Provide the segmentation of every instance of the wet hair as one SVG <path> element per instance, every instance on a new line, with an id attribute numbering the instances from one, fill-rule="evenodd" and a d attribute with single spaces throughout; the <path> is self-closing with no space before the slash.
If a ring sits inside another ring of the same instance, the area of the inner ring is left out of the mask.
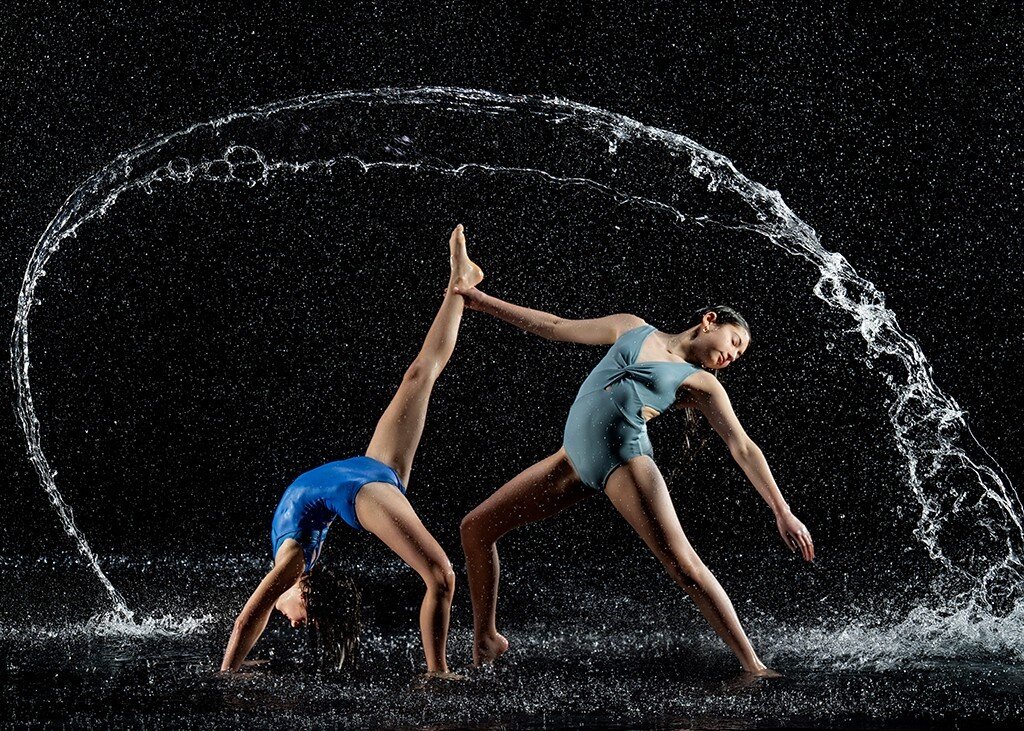
<path id="1" fill-rule="evenodd" d="M 734 308 L 724 305 L 705 307 L 695 312 L 690 316 L 689 321 L 686 325 L 686 329 L 698 325 L 701 321 L 706 313 L 711 312 L 716 312 L 716 323 L 720 325 L 733 324 L 739 326 L 751 334 L 751 329 L 745 318 L 737 311 Z"/>
<path id="2" fill-rule="evenodd" d="M 692 463 L 695 456 L 709 441 L 711 430 L 699 419 L 695 409 L 691 408 L 685 408 L 686 424 L 684 428 L 685 452 L 688 458 L 686 463 Z M 696 311 L 690 316 L 685 329 L 699 325 L 706 313 L 711 312 L 716 312 L 716 324 L 720 325 L 733 324 L 745 330 L 752 336 L 750 326 L 744 317 L 732 307 L 721 305 L 716 306 L 708 306 Z M 715 369 L 712 373 L 716 379 L 720 377 L 719 371 Z"/>
<path id="3" fill-rule="evenodd" d="M 317 565 L 307 579 L 306 603 L 308 619 L 306 624 L 307 656 L 308 669 L 319 672 L 334 672 L 354 667 L 358 657 L 361 607 L 361 593 L 352 577 L 341 574 L 328 567 Z"/>

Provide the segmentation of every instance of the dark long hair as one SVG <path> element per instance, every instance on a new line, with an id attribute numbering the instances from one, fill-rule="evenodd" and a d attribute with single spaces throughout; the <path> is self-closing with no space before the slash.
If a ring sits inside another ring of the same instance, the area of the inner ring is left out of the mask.
<path id="1" fill-rule="evenodd" d="M 694 408 L 685 408 L 686 424 L 684 428 L 685 450 L 687 457 L 687 463 L 692 463 L 696 455 L 709 441 L 711 434 L 711 430 L 707 425 L 703 425 Z M 720 325 L 733 324 L 751 333 L 750 326 L 744 317 L 737 311 L 731 307 L 723 305 L 704 307 L 691 315 L 684 329 L 688 329 L 699 324 L 706 313 L 712 311 L 716 313 L 716 323 Z M 721 375 L 715 370 L 711 372 L 717 379 Z"/>
<path id="2" fill-rule="evenodd" d="M 308 669 L 321 672 L 333 672 L 354 667 L 358 658 L 359 640 L 361 625 L 361 593 L 352 577 L 341 574 L 321 563 L 313 568 L 307 582 L 306 600 L 308 619 L 306 626 Z"/>

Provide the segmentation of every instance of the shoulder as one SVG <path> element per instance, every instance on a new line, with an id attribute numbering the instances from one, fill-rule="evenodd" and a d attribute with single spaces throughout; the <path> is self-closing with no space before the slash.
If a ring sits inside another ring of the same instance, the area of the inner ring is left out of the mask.
<path id="1" fill-rule="evenodd" d="M 701 369 L 696 371 L 684 379 L 683 386 L 694 398 L 704 397 L 704 398 L 726 394 L 725 388 L 717 377 L 705 370 Z"/>
<path id="2" fill-rule="evenodd" d="M 731 407 L 727 392 L 719 379 L 706 370 L 700 370 L 689 375 L 680 386 L 674 408 L 695 408 L 708 415 L 708 409 L 721 411 Z"/>
<path id="3" fill-rule="evenodd" d="M 647 322 L 641 318 L 635 315 L 626 313 L 621 313 L 610 316 L 615 328 L 617 338 L 624 334 L 640 328 L 649 326 Z"/>

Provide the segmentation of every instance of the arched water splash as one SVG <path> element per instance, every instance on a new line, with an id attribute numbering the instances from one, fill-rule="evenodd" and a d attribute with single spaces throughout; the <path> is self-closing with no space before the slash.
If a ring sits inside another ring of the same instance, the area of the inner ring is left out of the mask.
<path id="1" fill-rule="evenodd" d="M 81 185 L 61 207 L 32 252 L 18 301 L 11 346 L 17 412 L 26 436 L 29 456 L 63 526 L 108 592 L 118 616 L 132 616 L 123 598 L 106 577 L 60 493 L 44 452 L 29 383 L 29 321 L 35 290 L 51 258 L 81 225 L 104 214 L 127 191 L 206 180 L 253 185 L 270 183 L 277 175 L 326 174 L 344 166 L 432 172 L 457 176 L 473 171 L 491 175 L 531 176 L 552 185 L 584 187 L 605 194 L 620 204 L 641 206 L 664 213 L 683 225 L 712 225 L 758 233 L 775 246 L 816 268 L 820 277 L 812 292 L 831 307 L 846 313 L 866 344 L 866 361 L 884 380 L 894 396 L 889 409 L 896 444 L 908 463 L 906 486 L 922 509 L 915 536 L 947 571 L 954 594 L 949 611 L 1009 609 L 1020 596 L 1024 543 L 1021 503 L 1014 487 L 969 430 L 962 408 L 934 384 L 931 368 L 917 342 L 903 331 L 873 284 L 859 276 L 841 254 L 824 250 L 814 231 L 792 213 L 778 194 L 740 174 L 729 160 L 680 135 L 644 125 L 625 116 L 568 101 L 450 88 L 421 88 L 339 92 L 284 101 L 191 126 L 124 153 Z M 945 541 L 950 523 L 972 526 L 971 547 L 952 549 Z"/>

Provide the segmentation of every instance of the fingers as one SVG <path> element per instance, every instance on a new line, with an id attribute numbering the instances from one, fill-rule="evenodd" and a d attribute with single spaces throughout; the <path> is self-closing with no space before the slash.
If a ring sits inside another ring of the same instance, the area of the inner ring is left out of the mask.
<path id="1" fill-rule="evenodd" d="M 450 289 L 453 293 L 464 296 L 468 303 L 476 300 L 474 296 L 477 292 L 474 287 L 466 288 L 460 287 L 456 285 L 452 285 Z"/>
<path id="2" fill-rule="evenodd" d="M 814 560 L 814 547 L 809 533 L 805 530 L 797 532 L 787 531 L 785 534 L 785 540 L 791 551 L 792 552 L 800 551 L 803 558 L 808 561 Z"/>
<path id="3" fill-rule="evenodd" d="M 795 535 L 796 540 L 801 550 L 803 558 L 808 561 L 812 560 L 814 557 L 814 550 L 810 535 L 805 529 Z"/>

